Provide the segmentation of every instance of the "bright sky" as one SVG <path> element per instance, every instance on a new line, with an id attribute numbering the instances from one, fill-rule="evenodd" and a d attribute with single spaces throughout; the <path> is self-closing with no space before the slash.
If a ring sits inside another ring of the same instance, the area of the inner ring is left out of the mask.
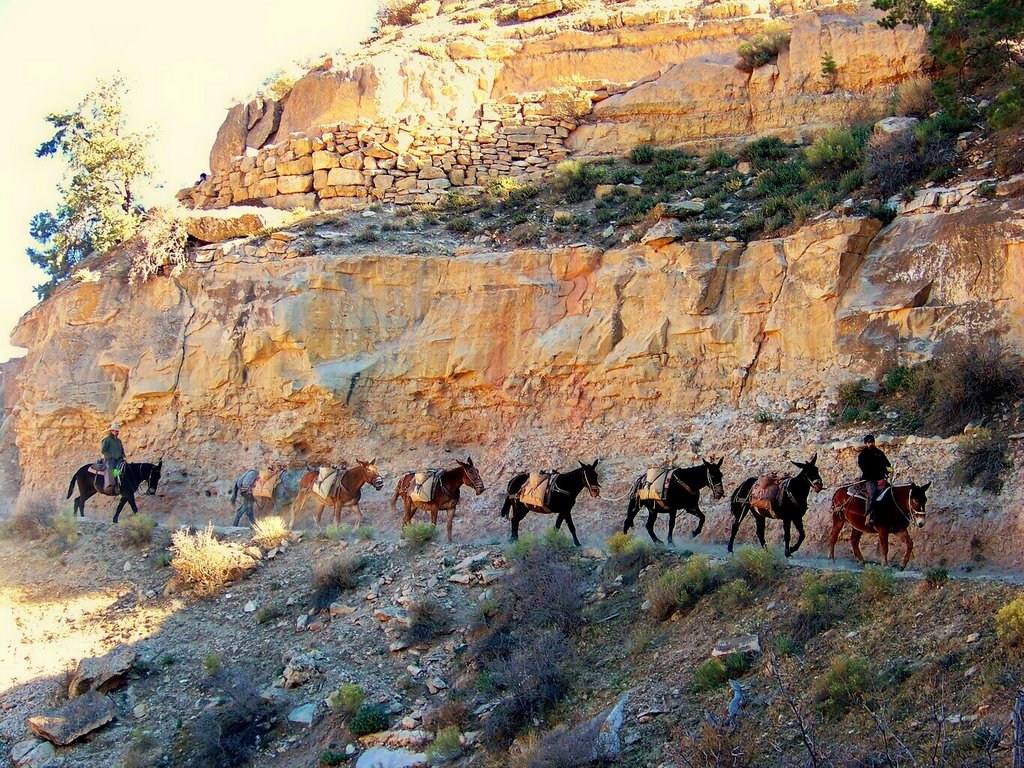
<path id="1" fill-rule="evenodd" d="M 267 75 L 295 61 L 353 46 L 368 36 L 378 0 L 343 0 L 331 3 L 296 4 L 293 0 L 176 0 L 173 4 L 122 0 L 0 0 L 0 71 L 5 73 L 0 122 L 0 145 L 4 154 L 4 192 L 0 209 L 0 243 L 4 244 L 0 285 L 0 362 L 25 351 L 9 346 L 9 336 L 20 316 L 37 302 L 31 287 L 44 281 L 44 274 L 30 264 L 24 250 L 34 243 L 27 231 L 32 214 L 56 205 L 55 187 L 63 164 L 56 158 L 36 159 L 33 151 L 48 137 L 45 114 L 73 109 L 98 80 L 120 72 L 132 89 L 128 112 L 139 126 L 152 126 L 155 136 L 152 153 L 161 190 L 146 197 L 151 204 L 193 182 L 208 166 L 209 149 L 230 104 L 256 89 Z"/>

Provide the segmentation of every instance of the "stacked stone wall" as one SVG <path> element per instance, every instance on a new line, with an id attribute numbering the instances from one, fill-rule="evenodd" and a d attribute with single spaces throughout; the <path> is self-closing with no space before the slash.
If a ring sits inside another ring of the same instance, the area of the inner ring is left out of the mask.
<path id="1" fill-rule="evenodd" d="M 360 202 L 388 202 L 398 204 L 434 204 L 453 187 L 469 195 L 478 194 L 492 178 L 510 177 L 526 181 L 539 181 L 553 173 L 554 166 L 568 156 L 564 143 L 576 123 L 552 114 L 553 108 L 539 100 L 484 104 L 472 122 L 411 125 L 408 121 L 387 127 L 365 123 L 321 126 L 315 134 L 293 133 L 285 139 L 233 159 L 228 169 L 179 194 L 179 199 L 198 208 L 221 208 L 236 204 L 260 202 L 278 208 L 338 209 Z"/>

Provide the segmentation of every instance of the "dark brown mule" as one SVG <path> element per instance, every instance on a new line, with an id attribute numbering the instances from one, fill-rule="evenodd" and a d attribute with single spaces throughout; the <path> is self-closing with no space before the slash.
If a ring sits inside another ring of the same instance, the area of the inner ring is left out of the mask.
<path id="1" fill-rule="evenodd" d="M 431 523 L 436 526 L 439 509 L 448 511 L 447 522 L 447 540 L 452 542 L 452 528 L 455 511 L 460 499 L 460 490 L 463 485 L 473 488 L 479 496 L 485 489 L 480 474 L 468 455 L 466 462 L 457 461 L 458 467 L 441 471 L 438 480 L 434 485 L 431 501 L 427 502 L 418 501 L 411 498 L 416 472 L 407 472 L 399 479 L 390 503 L 392 511 L 396 511 L 396 503 L 399 497 L 403 498 L 404 506 L 403 526 L 407 525 L 412 519 L 417 509 L 423 509 L 429 512 Z"/>
<path id="2" fill-rule="evenodd" d="M 318 476 L 318 470 L 309 471 L 300 479 L 298 492 L 291 506 L 289 527 L 294 527 L 296 514 L 301 511 L 307 499 L 311 497 L 317 506 L 314 515 L 315 525 L 320 528 L 323 510 L 327 506 L 334 506 L 334 525 L 340 525 L 342 508 L 353 507 L 356 513 L 356 525 L 362 525 L 362 514 L 359 504 L 363 485 L 369 484 L 379 491 L 383 488 L 383 481 L 380 476 L 374 460 L 367 462 L 358 460 L 353 468 L 335 468 L 334 471 L 340 474 L 333 484 L 329 497 L 324 497 L 314 492 L 314 484 Z"/>
<path id="3" fill-rule="evenodd" d="M 857 483 L 839 488 L 835 493 L 832 500 L 833 523 L 830 535 L 829 559 L 835 560 L 835 547 L 843 527 L 848 522 L 853 529 L 851 533 L 851 545 L 856 559 L 863 565 L 864 559 L 859 544 L 863 533 L 878 534 L 883 566 L 889 566 L 888 538 L 890 534 L 900 534 L 905 544 L 905 553 L 900 569 L 905 569 L 911 557 L 913 545 L 909 529 L 914 526 L 921 528 L 925 525 L 927 497 L 926 492 L 930 486 L 930 482 L 920 486 L 913 483 L 908 485 L 890 486 L 874 501 L 873 516 L 877 522 L 872 526 L 865 522 L 865 499 L 861 494 L 865 493 L 864 483 Z"/>

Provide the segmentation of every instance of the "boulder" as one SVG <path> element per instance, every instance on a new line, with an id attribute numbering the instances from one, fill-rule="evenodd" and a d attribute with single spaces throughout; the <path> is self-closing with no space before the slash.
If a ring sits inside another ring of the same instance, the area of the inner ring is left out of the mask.
<path id="1" fill-rule="evenodd" d="M 232 160 L 244 153 L 248 131 L 247 120 L 247 105 L 239 104 L 230 109 L 216 136 L 210 155 L 210 167 L 214 174 L 226 174 L 232 170 Z"/>
<path id="2" fill-rule="evenodd" d="M 711 655 L 716 658 L 729 656 L 735 653 L 743 654 L 748 653 L 756 655 L 761 653 L 761 649 L 758 635 L 745 635 L 731 639 L 718 642 L 712 651 Z"/>
<path id="3" fill-rule="evenodd" d="M 16 743 L 11 750 L 11 761 L 16 768 L 42 768 L 50 764 L 55 755 L 55 747 L 49 742 L 32 738 Z"/>
<path id="4" fill-rule="evenodd" d="M 358 759 L 356 763 L 356 768 L 421 768 L 428 765 L 426 753 L 413 753 L 406 750 L 395 750 L 378 747 L 374 747 L 365 751 Z"/>
<path id="5" fill-rule="evenodd" d="M 214 243 L 236 238 L 250 236 L 269 228 L 283 224 L 288 218 L 287 214 L 264 208 L 236 206 L 216 211 L 190 211 L 185 214 L 185 224 L 188 234 L 196 239 L 206 243 Z"/>
<path id="6" fill-rule="evenodd" d="M 563 8 L 562 0 L 547 0 L 537 3 L 518 9 L 518 17 L 519 21 L 524 22 L 551 15 L 560 12 Z"/>
<path id="7" fill-rule="evenodd" d="M 257 149 L 263 146 L 277 130 L 280 122 L 281 106 L 279 102 L 272 100 L 266 101 L 259 99 L 249 104 L 247 117 L 249 126 L 244 144 L 248 147 Z"/>
<path id="8" fill-rule="evenodd" d="M 574 768 L 598 764 L 602 765 L 615 762 L 621 754 L 622 742 L 620 734 L 623 722 L 625 705 L 628 697 L 627 693 L 621 696 L 615 705 L 586 722 L 574 728 L 557 731 L 542 739 L 536 752 L 541 764 L 548 764 L 545 758 L 557 760 L 557 764 L 563 768 Z"/>
<path id="9" fill-rule="evenodd" d="M 26 725 L 32 733 L 58 746 L 65 746 L 108 723 L 114 719 L 114 707 L 106 696 L 95 691 L 88 692 L 59 707 L 39 715 L 26 718 Z"/>
<path id="10" fill-rule="evenodd" d="M 661 219 L 645 233 L 641 239 L 641 243 L 656 248 L 666 245 L 680 239 L 684 236 L 684 225 L 680 222 L 674 219 Z"/>
<path id="11" fill-rule="evenodd" d="M 875 123 L 873 130 L 873 138 L 876 140 L 883 140 L 895 136 L 899 136 L 912 133 L 919 120 L 913 117 L 905 117 L 896 116 L 884 118 Z"/>
<path id="12" fill-rule="evenodd" d="M 136 657 L 135 651 L 128 647 L 122 646 L 101 657 L 84 659 L 80 661 L 69 683 L 68 690 L 68 698 L 73 699 L 91 690 L 105 693 L 120 686 L 131 669 Z"/>
<path id="13" fill-rule="evenodd" d="M 287 717 L 288 721 L 293 723 L 310 726 L 315 722 L 317 705 L 315 701 L 294 708 L 289 713 Z"/>

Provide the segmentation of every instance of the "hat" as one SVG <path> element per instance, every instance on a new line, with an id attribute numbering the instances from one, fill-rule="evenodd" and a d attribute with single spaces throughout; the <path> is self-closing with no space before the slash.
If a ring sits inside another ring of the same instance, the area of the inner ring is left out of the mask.
<path id="1" fill-rule="evenodd" d="M 112 422 L 109 427 L 109 431 L 119 431 L 120 427 L 118 423 L 116 422 Z"/>
<path id="2" fill-rule="evenodd" d="M 868 434 L 864 437 L 863 442 L 866 443 L 874 443 L 875 441 L 875 436 L 872 434 Z"/>

